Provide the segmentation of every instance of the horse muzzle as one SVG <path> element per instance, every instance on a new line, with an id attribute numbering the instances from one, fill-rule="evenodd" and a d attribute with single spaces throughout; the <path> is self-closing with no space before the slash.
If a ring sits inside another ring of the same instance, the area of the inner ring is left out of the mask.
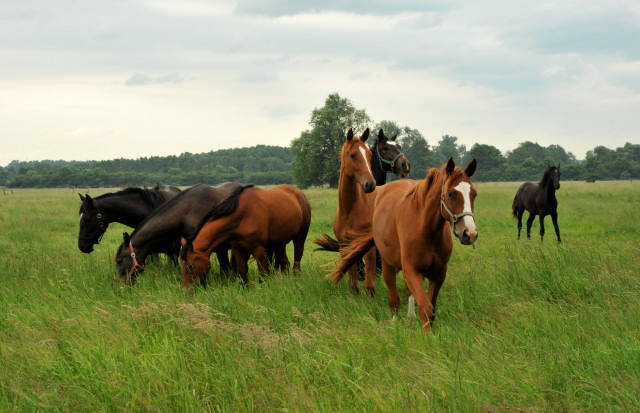
<path id="1" fill-rule="evenodd" d="M 410 170 L 410 163 L 408 159 L 406 157 L 402 156 L 396 162 L 394 166 L 394 173 L 399 176 L 403 178 L 407 176 L 409 174 Z"/>
<path id="2" fill-rule="evenodd" d="M 458 237 L 462 245 L 473 245 L 477 239 L 478 235 L 477 231 L 473 231 L 473 232 L 469 231 L 469 229 L 465 229 L 462 234 L 459 234 Z"/>
<path id="3" fill-rule="evenodd" d="M 94 244 L 84 245 L 78 244 L 78 249 L 79 247 L 80 251 L 87 254 L 92 252 L 94 250 L 93 245 Z"/>
<path id="4" fill-rule="evenodd" d="M 370 193 L 374 191 L 376 187 L 376 183 L 375 180 L 364 180 L 364 179 L 360 181 L 360 182 L 364 192 L 366 193 Z"/>

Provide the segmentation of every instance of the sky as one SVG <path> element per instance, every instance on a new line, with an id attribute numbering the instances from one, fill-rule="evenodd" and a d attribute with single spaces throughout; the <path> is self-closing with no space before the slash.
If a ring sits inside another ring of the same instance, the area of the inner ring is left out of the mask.
<path id="1" fill-rule="evenodd" d="M 355 0 L 211 0 L 0 0 L 0 167 L 14 160 L 97 160 L 175 155 L 262 144 L 286 146 L 308 128 L 312 110 L 323 106 L 327 96 L 335 92 L 369 114 L 374 124 L 385 119 L 419 131 L 434 146 L 445 135 L 453 135 L 469 149 L 476 143 L 493 145 L 505 153 L 527 140 L 544 146 L 558 144 L 580 159 L 599 144 L 614 149 L 628 142 L 640 144 L 640 7 L 638 0 L 523 1 L 519 0 Z"/>

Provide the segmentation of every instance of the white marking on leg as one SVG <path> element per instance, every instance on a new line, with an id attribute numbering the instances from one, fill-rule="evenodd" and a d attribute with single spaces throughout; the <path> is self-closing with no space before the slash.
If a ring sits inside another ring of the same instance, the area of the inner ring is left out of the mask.
<path id="1" fill-rule="evenodd" d="M 410 295 L 408 299 L 408 310 L 407 317 L 410 318 L 414 318 L 416 317 L 415 308 L 415 300 L 413 296 L 414 295 Z"/>
<path id="2" fill-rule="evenodd" d="M 359 150 L 364 160 L 368 170 L 371 175 L 372 175 L 372 171 L 370 167 L 369 161 L 367 159 L 366 152 L 364 147 L 360 147 Z"/>

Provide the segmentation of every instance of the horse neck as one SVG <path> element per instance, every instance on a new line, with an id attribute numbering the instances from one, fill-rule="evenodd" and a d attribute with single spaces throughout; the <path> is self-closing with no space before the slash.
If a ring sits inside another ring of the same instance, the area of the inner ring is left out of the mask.
<path id="1" fill-rule="evenodd" d="M 339 185 L 339 206 L 341 211 L 348 212 L 357 208 L 365 202 L 365 195 L 358 180 L 352 175 L 347 174 L 343 167 L 342 169 L 341 167 Z"/>
<path id="2" fill-rule="evenodd" d="M 117 222 L 130 227 L 134 228 L 148 216 L 152 212 L 152 208 L 145 203 L 138 195 L 125 195 L 123 196 L 112 196 L 98 199 L 94 199 L 98 209 L 103 216 L 104 221 L 108 223 L 113 222 Z"/>
<path id="3" fill-rule="evenodd" d="M 372 169 L 372 173 L 377 185 L 382 185 L 386 184 L 387 176 L 387 171 L 385 171 L 381 164 L 381 162 L 376 150 L 376 147 L 371 148 L 372 155 L 370 160 Z"/>
<path id="4" fill-rule="evenodd" d="M 413 193 L 414 199 L 411 200 L 412 207 L 420 209 L 419 215 L 423 221 L 416 224 L 426 236 L 428 234 L 433 234 L 437 235 L 441 233 L 444 227 L 447 222 L 444 218 L 441 211 L 441 194 L 443 181 L 448 177 L 444 172 L 438 171 L 436 176 L 430 186 L 426 186 L 428 177 L 424 180 L 420 184 Z"/>

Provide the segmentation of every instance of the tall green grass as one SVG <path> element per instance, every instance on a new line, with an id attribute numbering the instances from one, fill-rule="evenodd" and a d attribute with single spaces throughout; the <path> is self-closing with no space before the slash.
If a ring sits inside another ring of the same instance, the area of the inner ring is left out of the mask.
<path id="1" fill-rule="evenodd" d="M 456 244 L 438 304 L 438 316 L 432 332 L 425 335 L 418 321 L 405 319 L 406 301 L 397 322 L 391 322 L 384 281 L 376 279 L 377 297 L 353 296 L 345 282 L 335 287 L 325 278 L 337 254 L 313 251 L 311 240 L 324 231 L 330 233 L 337 201 L 336 190 L 314 189 L 305 191 L 312 205 L 313 221 L 300 274 L 276 274 L 259 284 L 254 262 L 251 266 L 251 285 L 245 288 L 235 279 L 220 279 L 214 270 L 209 287 L 186 296 L 180 287 L 179 269 L 163 258 L 150 263 L 134 288 L 113 283 L 114 253 L 127 227 L 112 225 L 94 253 L 85 256 L 77 248 L 79 198 L 69 190 L 16 190 L 0 199 L 0 411 L 511 411 L 636 411 L 640 409 L 640 225 L 636 211 L 640 201 L 640 183 L 618 182 L 579 183 L 563 182 L 559 193 L 559 220 L 563 244 L 557 245 L 549 219 L 545 243 L 539 241 L 537 219 L 530 240 L 516 241 L 516 223 L 510 214 L 516 183 L 477 184 L 476 216 L 480 234 L 476 249 Z"/>

